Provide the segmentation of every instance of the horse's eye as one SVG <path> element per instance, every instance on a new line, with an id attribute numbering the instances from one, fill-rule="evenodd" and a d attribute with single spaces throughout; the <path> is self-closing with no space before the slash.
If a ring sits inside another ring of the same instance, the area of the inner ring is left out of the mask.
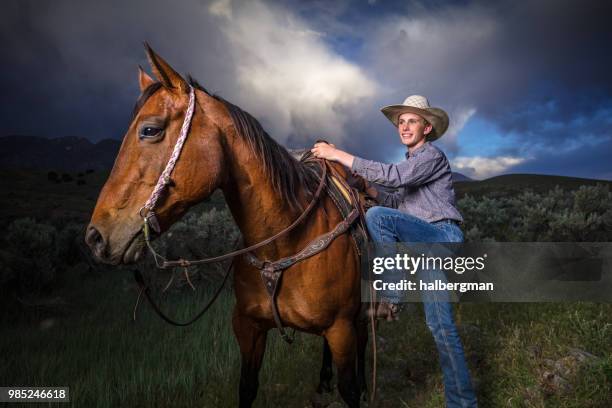
<path id="1" fill-rule="evenodd" d="M 162 129 L 157 127 L 151 126 L 145 126 L 140 130 L 140 134 L 139 135 L 141 139 L 146 138 L 152 138 L 157 136 L 161 133 Z"/>

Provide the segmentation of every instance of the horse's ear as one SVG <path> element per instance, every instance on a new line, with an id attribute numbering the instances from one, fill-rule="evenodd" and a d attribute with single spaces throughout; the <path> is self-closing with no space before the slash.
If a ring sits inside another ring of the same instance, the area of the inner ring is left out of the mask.
<path id="1" fill-rule="evenodd" d="M 145 46 L 147 57 L 151 66 L 153 73 L 162 84 L 165 87 L 169 89 L 177 89 L 182 92 L 188 93 L 189 86 L 185 80 L 164 60 L 152 50 L 150 46 L 145 42 Z"/>
<path id="2" fill-rule="evenodd" d="M 139 66 L 139 81 L 140 91 L 142 92 L 155 82 L 142 68 L 143 67 Z"/>

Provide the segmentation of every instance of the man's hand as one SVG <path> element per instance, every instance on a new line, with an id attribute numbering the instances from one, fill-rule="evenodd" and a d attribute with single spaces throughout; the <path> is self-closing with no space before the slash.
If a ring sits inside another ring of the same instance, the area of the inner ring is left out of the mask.
<path id="1" fill-rule="evenodd" d="M 378 190 L 372 185 L 374 184 L 364 179 L 365 187 L 364 186 L 364 191 L 371 197 L 375 199 L 378 197 Z"/>
<path id="2" fill-rule="evenodd" d="M 353 162 L 354 156 L 341 150 L 336 148 L 335 145 L 321 142 L 315 144 L 311 151 L 315 157 L 337 162 L 338 162 L 351 169 Z"/>
<path id="3" fill-rule="evenodd" d="M 336 153 L 339 149 L 336 149 L 334 144 L 330 144 L 323 142 L 317 142 L 311 150 L 315 157 L 324 159 L 332 161 L 336 161 Z"/>

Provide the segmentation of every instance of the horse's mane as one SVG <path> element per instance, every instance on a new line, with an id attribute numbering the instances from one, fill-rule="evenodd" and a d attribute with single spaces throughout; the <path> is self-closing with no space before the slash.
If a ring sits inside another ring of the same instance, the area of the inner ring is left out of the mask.
<path id="1" fill-rule="evenodd" d="M 238 134 L 246 141 L 252 151 L 262 162 L 266 177 L 270 179 L 274 189 L 281 197 L 282 201 L 288 203 L 292 209 L 303 209 L 298 199 L 298 191 L 300 187 L 305 187 L 308 195 L 312 196 L 318 184 L 318 178 L 312 166 L 308 166 L 297 160 L 282 146 L 275 141 L 262 127 L 260 123 L 250 114 L 217 95 L 212 95 L 194 79 L 189 76 L 189 83 L 195 88 L 204 92 L 224 104 L 228 110 Z"/>

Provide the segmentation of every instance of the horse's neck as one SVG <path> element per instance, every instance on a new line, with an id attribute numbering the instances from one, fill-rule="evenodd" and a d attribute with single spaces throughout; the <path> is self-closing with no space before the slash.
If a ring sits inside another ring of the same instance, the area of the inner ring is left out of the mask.
<path id="1" fill-rule="evenodd" d="M 244 238 L 246 246 L 253 245 L 266 239 L 287 227 L 300 215 L 299 211 L 291 209 L 274 188 L 271 181 L 266 176 L 262 162 L 243 141 L 241 146 L 236 142 L 229 161 L 231 170 L 230 177 L 223 190 L 227 203 Z M 284 239 L 279 240 L 267 246 L 262 252 L 272 256 L 278 249 L 279 245 Z"/>

